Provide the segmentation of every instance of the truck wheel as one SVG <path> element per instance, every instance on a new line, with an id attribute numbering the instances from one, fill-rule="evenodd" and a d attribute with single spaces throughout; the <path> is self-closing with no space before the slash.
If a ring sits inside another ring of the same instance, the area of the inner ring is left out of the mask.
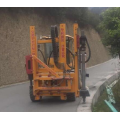
<path id="1" fill-rule="evenodd" d="M 76 100 L 75 93 L 67 93 L 67 101 L 75 101 Z"/>
<path id="2" fill-rule="evenodd" d="M 31 101 L 33 102 L 37 101 L 35 99 L 35 96 L 33 94 L 33 86 L 30 86 L 29 90 L 30 96 Z"/>
<path id="3" fill-rule="evenodd" d="M 42 98 L 42 96 L 40 96 L 40 100 L 35 100 L 35 96 L 33 94 L 33 86 L 30 86 L 29 92 L 30 94 L 30 98 L 32 102 L 36 102 L 41 100 Z"/>

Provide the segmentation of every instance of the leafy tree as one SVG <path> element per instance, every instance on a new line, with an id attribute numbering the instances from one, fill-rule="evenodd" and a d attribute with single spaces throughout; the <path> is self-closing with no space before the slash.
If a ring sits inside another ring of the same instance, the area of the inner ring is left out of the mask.
<path id="1" fill-rule="evenodd" d="M 120 8 L 115 7 L 117 8 L 112 8 L 108 9 L 104 12 L 101 15 L 101 19 L 102 21 L 99 26 L 102 30 L 103 36 L 102 41 L 104 45 L 109 47 L 110 52 L 113 57 L 116 57 L 118 54 L 120 58 Z"/>
<path id="2" fill-rule="evenodd" d="M 95 14 L 90 11 L 89 10 L 88 17 L 88 24 L 91 25 L 97 30 L 97 27 L 100 22 L 99 14 Z"/>

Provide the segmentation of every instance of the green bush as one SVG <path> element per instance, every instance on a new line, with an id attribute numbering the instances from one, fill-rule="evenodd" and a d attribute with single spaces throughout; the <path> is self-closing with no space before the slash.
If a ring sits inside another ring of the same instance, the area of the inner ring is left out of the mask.
<path id="1" fill-rule="evenodd" d="M 118 55 L 120 56 L 120 8 L 116 8 L 118 7 L 114 8 L 110 8 L 104 12 L 102 13 L 101 18 L 102 20 L 100 24 L 99 23 L 99 27 L 102 31 L 103 36 L 102 41 L 105 46 L 109 46 L 109 49 L 112 56 L 115 57 Z"/>

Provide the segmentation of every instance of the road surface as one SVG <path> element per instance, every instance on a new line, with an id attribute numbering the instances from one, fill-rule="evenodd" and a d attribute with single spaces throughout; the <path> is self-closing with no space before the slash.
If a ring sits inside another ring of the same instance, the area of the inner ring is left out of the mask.
<path id="1" fill-rule="evenodd" d="M 53 98 L 48 97 L 44 97 L 42 101 L 40 102 L 32 103 L 30 99 L 29 98 L 29 82 L 27 83 L 19 84 L 6 87 L 0 88 L 0 112 L 36 112 L 76 112 L 77 110 L 77 108 L 80 102 L 81 98 L 76 98 L 78 99 L 74 102 L 70 102 L 62 101 L 58 98 L 51 97 Z M 118 68 L 118 59 L 113 59 L 104 63 L 87 69 L 87 71 L 90 75 L 90 77 L 86 79 L 87 85 L 90 86 L 94 85 L 96 83 L 100 80 L 107 76 L 108 75 L 113 74 Z"/>

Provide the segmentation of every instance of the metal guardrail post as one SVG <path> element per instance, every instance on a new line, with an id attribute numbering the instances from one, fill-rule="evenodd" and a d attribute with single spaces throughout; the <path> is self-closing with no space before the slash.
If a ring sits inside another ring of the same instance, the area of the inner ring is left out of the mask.
<path id="1" fill-rule="evenodd" d="M 105 102 L 112 111 L 113 112 L 118 112 L 110 102 L 106 100 L 104 100 Z"/>
<path id="2" fill-rule="evenodd" d="M 114 95 L 112 91 L 112 87 L 118 82 L 116 81 L 113 82 L 113 83 L 108 86 L 106 86 L 106 88 L 108 96 L 109 101 L 105 100 L 104 99 L 105 102 L 112 111 L 113 112 L 118 112 L 114 107 L 112 104 L 113 102 L 115 104 L 116 103 L 115 100 Z"/>

